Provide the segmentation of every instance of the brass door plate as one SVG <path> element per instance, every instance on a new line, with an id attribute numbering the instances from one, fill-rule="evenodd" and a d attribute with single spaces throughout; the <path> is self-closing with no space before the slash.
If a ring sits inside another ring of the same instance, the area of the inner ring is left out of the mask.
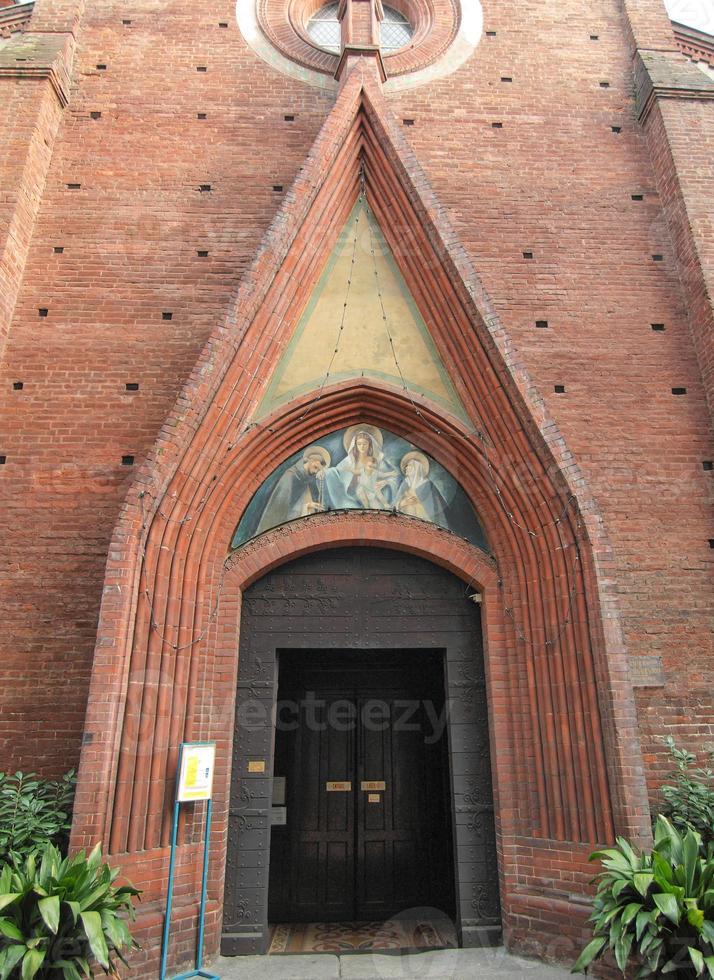
<path id="1" fill-rule="evenodd" d="M 366 792 L 375 791 L 386 791 L 386 785 L 385 781 L 376 780 L 378 781 L 361 781 L 361 790 Z"/>
<path id="2" fill-rule="evenodd" d="M 248 773 L 265 773 L 265 761 L 261 760 L 249 760 L 248 765 Z"/>
<path id="3" fill-rule="evenodd" d="M 350 792 L 352 789 L 352 783 L 349 781 L 328 781 L 326 784 L 326 792 Z"/>
<path id="4" fill-rule="evenodd" d="M 377 793 L 368 793 L 368 803 L 379 803 L 381 800 L 381 796 Z"/>

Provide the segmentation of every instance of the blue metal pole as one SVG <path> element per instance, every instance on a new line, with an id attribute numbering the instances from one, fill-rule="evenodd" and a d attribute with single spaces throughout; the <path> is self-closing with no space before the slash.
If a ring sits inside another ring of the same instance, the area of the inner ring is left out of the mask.
<path id="1" fill-rule="evenodd" d="M 200 971 L 202 967 L 204 932 L 205 907 L 206 903 L 209 860 L 210 835 L 212 811 L 212 800 L 210 797 L 207 802 L 204 854 L 202 876 L 202 885 L 199 916 L 198 941 L 197 947 L 196 970 Z"/>
<path id="2" fill-rule="evenodd" d="M 174 806 L 173 822 L 171 839 L 168 889 L 167 902 L 163 929 L 160 974 L 160 980 L 165 980 L 168 955 L 168 948 L 172 903 L 177 836 L 180 805 L 177 799 Z"/>

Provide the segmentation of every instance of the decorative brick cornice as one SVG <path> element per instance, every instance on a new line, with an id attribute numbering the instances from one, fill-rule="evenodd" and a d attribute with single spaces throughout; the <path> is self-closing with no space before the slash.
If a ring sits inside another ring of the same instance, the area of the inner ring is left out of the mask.
<path id="1" fill-rule="evenodd" d="M 666 99 L 694 100 L 705 101 L 714 100 L 714 80 L 710 80 L 701 70 L 678 51 L 644 50 L 640 49 L 637 53 L 635 64 L 636 110 L 639 118 L 642 123 L 650 112 L 655 101 Z"/>
<path id="2" fill-rule="evenodd" d="M 714 68 L 714 36 L 689 26 L 673 21 L 672 25 L 676 42 L 681 51 L 692 61 L 706 63 L 709 67 Z"/>
<path id="3" fill-rule="evenodd" d="M 0 43 L 5 39 L 9 39 L 15 34 L 23 32 L 27 27 L 30 21 L 34 7 L 34 0 L 29 0 L 29 2 L 15 4 L 5 7 L 0 7 Z"/>

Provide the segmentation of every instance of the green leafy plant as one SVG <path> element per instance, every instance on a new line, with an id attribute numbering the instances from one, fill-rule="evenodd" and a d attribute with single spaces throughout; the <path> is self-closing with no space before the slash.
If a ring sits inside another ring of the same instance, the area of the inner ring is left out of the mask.
<path id="1" fill-rule="evenodd" d="M 700 835 L 690 829 L 683 834 L 664 817 L 660 815 L 656 820 L 654 845 L 651 853 L 638 853 L 624 839 L 618 837 L 616 847 L 592 853 L 590 860 L 601 860 L 604 869 L 596 877 L 598 885 L 591 917 L 594 937 L 581 954 L 571 972 L 585 972 L 591 963 L 610 949 L 622 974 L 632 960 L 639 966 L 636 978 L 673 974 L 680 977 L 714 976 L 714 849 L 710 845 L 705 854 Z"/>
<path id="2" fill-rule="evenodd" d="M 134 917 L 133 898 L 140 893 L 129 885 L 115 887 L 114 882 L 119 872 L 103 862 L 99 845 L 86 857 L 84 852 L 63 859 L 55 846 L 48 842 L 39 854 L 13 855 L 0 872 L 0 980 L 30 980 L 62 975 L 65 980 L 78 980 L 93 976 L 92 956 L 106 973 L 116 974 L 115 956 L 125 963 L 121 950 L 136 948 L 125 919 Z"/>
<path id="3" fill-rule="evenodd" d="M 671 735 L 663 738 L 676 767 L 670 778 L 673 780 L 673 785 L 662 785 L 661 792 L 665 802 L 661 811 L 677 827 L 684 830 L 691 828 L 700 833 L 705 844 L 714 840 L 714 773 L 711 769 L 701 767 L 693 768 L 696 762 L 696 755 L 677 747 Z M 709 754 L 714 758 L 714 753 Z"/>
<path id="4" fill-rule="evenodd" d="M 71 770 L 58 781 L 41 778 L 33 773 L 0 773 L 0 862 L 7 859 L 10 852 L 26 854 L 50 841 L 56 844 L 64 853 L 67 849 L 76 781 L 75 771 Z"/>

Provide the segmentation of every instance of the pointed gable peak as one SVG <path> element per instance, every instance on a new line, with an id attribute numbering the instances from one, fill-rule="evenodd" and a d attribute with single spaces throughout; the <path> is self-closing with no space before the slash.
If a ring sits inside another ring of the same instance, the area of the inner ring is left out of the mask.
<path id="1" fill-rule="evenodd" d="M 281 405 L 310 392 L 321 392 L 327 385 L 354 378 L 365 377 L 397 387 L 416 401 L 425 396 L 466 423 L 467 416 L 432 338 L 368 204 L 360 195 L 336 243 L 287 347 L 273 373 L 258 410 L 258 417 L 268 414 Z"/>

